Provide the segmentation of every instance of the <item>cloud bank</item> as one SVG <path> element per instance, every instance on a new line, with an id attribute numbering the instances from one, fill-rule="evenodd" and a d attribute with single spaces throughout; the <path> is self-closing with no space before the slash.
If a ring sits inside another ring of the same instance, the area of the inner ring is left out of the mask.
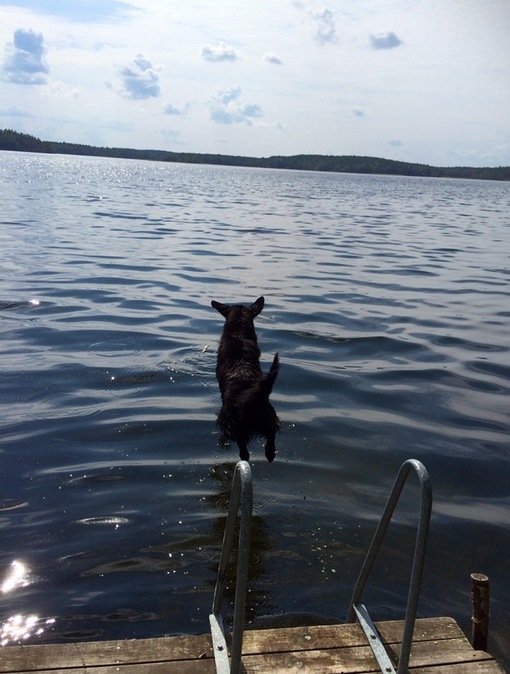
<path id="1" fill-rule="evenodd" d="M 233 47 L 223 42 L 221 42 L 216 45 L 206 45 L 202 47 L 202 58 L 207 61 L 212 62 L 233 62 L 239 59 L 239 55 Z"/>
<path id="2" fill-rule="evenodd" d="M 226 90 L 219 92 L 212 102 L 210 119 L 220 124 L 235 124 L 244 123 L 249 125 L 253 125 L 253 120 L 263 115 L 261 107 L 256 104 L 243 104 L 240 98 L 242 92 L 240 86 L 234 86 Z"/>
<path id="3" fill-rule="evenodd" d="M 42 33 L 36 33 L 31 30 L 17 29 L 13 35 L 13 42 L 6 45 L 4 62 L 2 68 L 4 79 L 13 83 L 29 85 L 40 85 L 46 83 L 49 70 L 45 57 L 44 37 Z"/>
<path id="4" fill-rule="evenodd" d="M 393 32 L 388 32 L 386 33 L 381 33 L 374 35 L 370 35 L 370 39 L 372 48 L 378 50 L 387 50 L 392 49 L 398 47 L 403 44 L 399 37 Z"/>
<path id="5" fill-rule="evenodd" d="M 264 56 L 264 62 L 267 63 L 275 65 L 283 65 L 283 62 L 280 57 L 273 53 L 266 53 Z"/>
<path id="6" fill-rule="evenodd" d="M 333 16 L 333 12 L 329 8 L 324 8 L 311 13 L 315 23 L 315 32 L 314 37 L 317 42 L 322 45 L 329 43 L 335 43 L 337 40 L 336 28 Z"/>
<path id="7" fill-rule="evenodd" d="M 163 113 L 172 116 L 182 116 L 186 115 L 190 108 L 190 104 L 186 104 L 183 108 L 179 108 L 170 103 L 164 106 Z"/>
<path id="8" fill-rule="evenodd" d="M 156 68 L 151 61 L 141 54 L 138 54 L 132 62 L 121 68 L 120 75 L 122 80 L 123 88 L 120 92 L 122 96 L 132 99 L 145 99 L 153 97 L 157 97 L 160 95 L 159 74 Z"/>

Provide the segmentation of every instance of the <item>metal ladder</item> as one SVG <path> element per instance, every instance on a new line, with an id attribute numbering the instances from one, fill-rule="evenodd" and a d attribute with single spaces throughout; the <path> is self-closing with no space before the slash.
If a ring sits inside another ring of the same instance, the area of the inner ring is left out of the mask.
<path id="1" fill-rule="evenodd" d="M 236 674 L 240 673 L 247 587 L 249 553 L 253 496 L 251 468 L 247 461 L 238 461 L 234 472 L 231 497 L 227 516 L 217 577 L 213 600 L 212 611 L 209 618 L 216 669 L 217 674 Z M 240 505 L 241 509 L 235 593 L 230 665 L 221 610 L 224 596 L 226 570 L 232 547 L 235 523 Z"/>
<path id="2" fill-rule="evenodd" d="M 400 468 L 382 516 L 369 548 L 355 586 L 349 607 L 347 622 L 353 622 L 357 619 L 366 635 L 381 671 L 385 674 L 407 674 L 410 655 L 423 569 L 432 503 L 432 492 L 429 474 L 423 464 L 414 458 L 404 462 Z M 396 672 L 366 607 L 360 601 L 367 580 L 379 551 L 404 485 L 412 469 L 417 474 L 421 490 L 420 516 L 417 529 L 402 641 L 398 666 Z"/>
<path id="3" fill-rule="evenodd" d="M 387 674 L 407 674 L 422 576 L 432 503 L 432 492 L 430 478 L 424 465 L 416 459 L 408 459 L 400 467 L 382 516 L 369 548 L 356 583 L 349 606 L 347 622 L 353 622 L 357 619 L 367 638 L 382 673 Z M 210 621 L 211 633 L 217 674 L 239 674 L 241 667 L 241 659 L 247 586 L 248 566 L 253 495 L 251 470 L 248 461 L 239 461 L 236 465 L 233 480 L 231 498 L 228 511 Z M 416 472 L 421 488 L 420 515 L 417 530 L 399 662 L 396 671 L 365 605 L 361 603 L 362 593 L 386 533 L 406 480 L 412 471 Z M 235 522 L 240 505 L 241 509 L 236 580 L 230 664 L 221 610 L 224 592 L 226 569 L 233 543 Z"/>

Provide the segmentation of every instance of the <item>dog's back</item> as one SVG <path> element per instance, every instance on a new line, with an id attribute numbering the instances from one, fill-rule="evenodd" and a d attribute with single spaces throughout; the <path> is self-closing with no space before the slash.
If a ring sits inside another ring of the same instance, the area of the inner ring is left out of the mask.
<path id="1" fill-rule="evenodd" d="M 225 323 L 218 351 L 216 371 L 222 398 L 222 407 L 218 416 L 218 423 L 226 440 L 235 440 L 239 446 L 241 459 L 249 460 L 247 445 L 253 436 L 262 436 L 266 438 L 265 454 L 268 460 L 272 462 L 276 451 L 274 438 L 280 422 L 270 402 L 269 397 L 279 369 L 278 353 L 274 358 L 269 372 L 265 377 L 259 364 L 260 354 L 253 319 L 261 312 L 264 305 L 264 298 L 260 297 L 249 307 L 240 304 L 226 305 L 212 300 L 211 305 L 225 317 Z"/>
<path id="2" fill-rule="evenodd" d="M 216 373 L 222 393 L 230 378 L 250 381 L 262 375 L 259 362 L 260 354 L 253 321 L 254 316 L 248 307 L 240 305 L 227 306 L 213 301 L 212 306 L 218 310 L 226 319 L 218 351 Z"/>

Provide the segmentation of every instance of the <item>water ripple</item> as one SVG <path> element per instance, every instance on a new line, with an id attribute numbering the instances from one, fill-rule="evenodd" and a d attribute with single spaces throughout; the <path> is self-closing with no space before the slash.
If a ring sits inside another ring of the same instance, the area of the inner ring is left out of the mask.
<path id="1" fill-rule="evenodd" d="M 237 450 L 220 446 L 215 421 L 220 399 L 215 379 L 215 353 L 223 323 L 209 301 L 251 301 L 263 293 L 267 304 L 256 322 L 264 370 L 279 351 L 282 366 L 272 397 L 282 423 L 276 460 L 268 468 L 260 442 L 253 442 L 255 505 L 248 614 L 251 620 L 307 613 L 338 619 L 338 607 L 347 604 L 358 567 L 401 461 L 411 456 L 422 459 L 432 473 L 435 495 L 430 581 L 426 583 L 420 605 L 427 615 L 442 607 L 463 616 L 466 575 L 479 567 L 490 576 L 495 589 L 493 631 L 510 649 L 501 607 L 510 605 L 504 550 L 508 535 L 510 349 L 508 183 L 265 171 L 89 158 L 0 153 L 2 275 L 0 279 L 0 326 L 3 354 L 0 382 L 0 434 L 4 484 L 0 506 L 2 568 L 23 557 L 39 581 L 4 596 L 6 615 L 36 615 L 39 605 L 55 618 L 54 639 L 111 638 L 205 631 Z M 402 551 L 413 545 L 414 501 L 402 504 L 386 566 L 407 579 L 408 566 Z M 405 582 L 395 581 L 379 598 L 390 618 L 406 605 Z M 301 587 L 293 581 L 305 571 L 309 582 Z"/>

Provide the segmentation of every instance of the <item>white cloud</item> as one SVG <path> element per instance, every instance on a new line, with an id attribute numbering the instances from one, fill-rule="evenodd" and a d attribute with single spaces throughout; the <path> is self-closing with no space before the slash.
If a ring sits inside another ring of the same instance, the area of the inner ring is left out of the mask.
<path id="1" fill-rule="evenodd" d="M 181 116 L 186 115 L 189 110 L 190 106 L 191 105 L 187 104 L 181 108 L 179 108 L 170 103 L 165 106 L 163 110 L 164 114 L 172 116 Z"/>
<path id="2" fill-rule="evenodd" d="M 5 80 L 18 84 L 37 85 L 46 83 L 49 69 L 45 59 L 45 55 L 44 38 L 42 33 L 36 33 L 31 30 L 19 29 L 13 32 L 13 43 L 7 43 L 5 51 L 6 53 L 2 68 Z"/>
<path id="3" fill-rule="evenodd" d="M 284 63 L 283 62 L 280 57 L 273 53 L 266 53 L 264 56 L 264 62 L 275 65 L 281 65 Z"/>
<path id="4" fill-rule="evenodd" d="M 327 43 L 334 43 L 337 41 L 336 28 L 333 16 L 333 12 L 329 8 L 324 8 L 310 13 L 315 22 L 315 39 L 319 44 L 323 45 Z"/>
<path id="5" fill-rule="evenodd" d="M 241 94 L 241 88 L 238 84 L 228 89 L 219 92 L 216 98 L 218 102 L 225 106 L 229 105 L 233 101 L 239 98 Z"/>
<path id="6" fill-rule="evenodd" d="M 213 100 L 211 107 L 211 119 L 216 122 L 222 124 L 236 124 L 243 123 L 252 125 L 254 119 L 263 116 L 262 108 L 257 104 L 252 103 L 248 104 L 244 104 L 240 99 L 242 93 L 240 86 L 234 86 L 229 89 L 220 92 Z"/>
<path id="7" fill-rule="evenodd" d="M 122 96 L 132 99 L 143 99 L 160 96 L 159 74 L 157 69 L 152 62 L 141 54 L 138 54 L 131 63 L 121 68 L 120 73 L 123 84 L 123 88 L 120 92 Z"/>
<path id="8" fill-rule="evenodd" d="M 371 43 L 373 49 L 380 50 L 386 50 L 395 48 L 403 44 L 399 37 L 393 32 L 388 32 L 386 33 L 381 33 L 374 35 L 370 35 L 370 39 Z"/>
<path id="9" fill-rule="evenodd" d="M 216 45 L 206 45 L 202 47 L 202 58 L 207 61 L 212 62 L 221 62 L 226 61 L 233 62 L 239 59 L 239 53 L 231 46 L 223 42 L 221 42 Z"/>

